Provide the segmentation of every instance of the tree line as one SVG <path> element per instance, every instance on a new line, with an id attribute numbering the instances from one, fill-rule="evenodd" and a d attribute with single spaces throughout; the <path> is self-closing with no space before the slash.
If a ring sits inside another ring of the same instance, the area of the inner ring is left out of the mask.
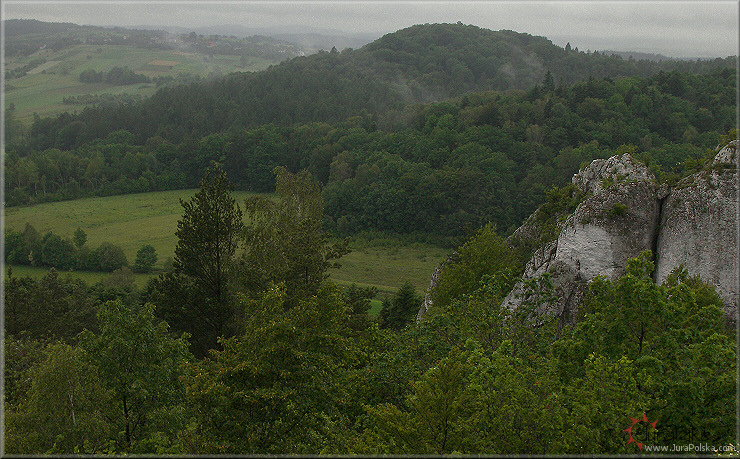
<path id="1" fill-rule="evenodd" d="M 100 71 L 98 72 L 92 69 L 87 69 L 82 71 L 79 76 L 80 82 L 87 83 L 96 83 L 103 82 L 115 85 L 126 85 L 140 83 L 150 83 L 151 79 L 144 75 L 135 73 L 134 71 L 125 66 L 123 67 L 115 66 L 107 72 Z"/>
<path id="2" fill-rule="evenodd" d="M 103 242 L 99 247 L 91 248 L 86 244 L 87 236 L 84 230 L 78 227 L 71 238 L 62 236 L 49 231 L 42 235 L 31 225 L 27 223 L 22 231 L 7 228 L 4 236 L 5 262 L 14 265 L 26 266 L 47 267 L 67 271 L 71 270 L 112 272 L 130 265 L 122 249 L 118 246 L 109 242 Z M 134 272 L 150 272 L 157 260 L 156 251 L 151 245 L 147 244 L 138 249 L 135 261 L 132 267 Z"/>
<path id="3" fill-rule="evenodd" d="M 57 135 L 70 123 L 81 122 L 85 126 L 78 143 L 104 138 L 116 130 L 135 132 L 137 144 L 143 144 L 148 138 L 159 135 L 172 142 L 180 142 L 187 135 L 197 139 L 210 134 L 273 123 L 281 126 L 314 122 L 336 123 L 366 113 L 380 118 L 382 129 L 396 128 L 405 105 L 436 102 L 472 92 L 489 91 L 527 90 L 540 83 L 549 71 L 556 83 L 571 85 L 592 78 L 648 78 L 660 72 L 698 75 L 721 69 L 735 69 L 736 57 L 706 61 L 626 61 L 621 58 L 566 50 L 556 46 L 545 38 L 505 31 L 495 32 L 471 26 L 437 24 L 411 27 L 386 36 L 360 49 L 318 53 L 310 56 L 296 58 L 257 73 L 235 73 L 216 80 L 177 87 L 163 88 L 145 102 L 123 110 L 97 108 L 36 123 L 30 133 L 30 147 L 39 151 L 51 147 Z"/>
<path id="4" fill-rule="evenodd" d="M 128 260 L 120 247 L 108 242 L 102 243 L 99 247 L 92 249 L 86 245 L 87 235 L 80 227 L 76 230 L 72 239 L 54 233 L 50 230 L 42 236 L 32 225 L 26 223 L 23 231 L 9 229 L 5 230 L 5 259 L 7 263 L 19 265 L 51 267 L 62 270 L 77 270 L 110 272 L 128 265 Z"/>

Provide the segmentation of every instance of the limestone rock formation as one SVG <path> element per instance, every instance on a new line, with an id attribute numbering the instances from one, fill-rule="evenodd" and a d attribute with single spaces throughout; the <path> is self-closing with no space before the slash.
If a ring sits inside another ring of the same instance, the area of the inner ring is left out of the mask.
<path id="1" fill-rule="evenodd" d="M 439 276 L 446 263 L 453 263 L 457 257 L 457 252 L 453 252 L 448 259 L 440 264 L 435 270 L 430 281 L 430 284 L 425 293 L 424 300 L 416 316 L 416 320 L 418 323 L 432 306 L 433 302 L 432 298 L 434 289 L 436 288 L 439 280 Z"/>
<path id="2" fill-rule="evenodd" d="M 656 269 L 654 275 L 657 282 L 663 282 L 673 269 L 682 264 L 690 275 L 700 275 L 702 279 L 714 285 L 725 302 L 725 312 L 733 318 L 738 311 L 738 238 L 737 141 L 733 141 L 717 153 L 711 170 L 703 171 L 686 178 L 672 189 L 658 185 L 655 178 L 646 167 L 633 161 L 629 154 L 596 160 L 573 177 L 572 181 L 586 196 L 564 223 L 557 238 L 536 250 L 527 265 L 521 280 L 501 304 L 511 309 L 519 307 L 531 293 L 526 285 L 548 273 L 557 298 L 540 306 L 540 313 L 553 314 L 568 322 L 573 319 L 590 281 L 599 275 L 614 280 L 624 274 L 628 260 L 645 250 L 651 250 L 655 257 Z M 536 230 L 531 217 L 513 236 L 523 237 Z M 426 310 L 423 306 L 416 319 L 421 318 Z"/>
<path id="3" fill-rule="evenodd" d="M 658 188 L 654 177 L 646 167 L 635 163 L 628 153 L 606 159 L 596 160 L 573 177 L 572 181 L 587 197 L 568 218 L 558 238 L 543 248 L 545 254 L 535 253 L 527 266 L 522 280 L 505 299 L 503 305 L 512 309 L 518 307 L 523 299 L 523 286 L 527 280 L 535 279 L 547 271 L 550 275 L 557 299 L 556 304 L 547 304 L 547 313 L 573 317 L 588 282 L 598 276 L 616 279 L 624 273 L 627 260 L 646 250 L 652 250 L 660 215 L 661 200 L 667 190 Z"/>
<path id="4" fill-rule="evenodd" d="M 662 283 L 673 269 L 682 264 L 690 275 L 700 275 L 702 279 L 715 285 L 725 302 L 725 312 L 733 318 L 737 311 L 738 291 L 738 252 L 737 233 L 738 213 L 736 154 L 737 142 L 732 142 L 715 156 L 713 170 L 701 172 L 688 177 L 672 190 L 657 186 L 655 178 L 645 166 L 634 163 L 628 154 L 603 160 L 597 160 L 574 176 L 572 181 L 582 192 L 590 194 L 567 220 L 556 242 L 547 245 L 533 255 L 520 282 L 505 299 L 503 305 L 514 309 L 522 303 L 524 282 L 550 273 L 557 301 L 547 306 L 548 313 L 573 318 L 589 281 L 600 275 L 613 280 L 624 274 L 627 261 L 645 250 L 652 250 L 656 260 L 655 280 Z"/>

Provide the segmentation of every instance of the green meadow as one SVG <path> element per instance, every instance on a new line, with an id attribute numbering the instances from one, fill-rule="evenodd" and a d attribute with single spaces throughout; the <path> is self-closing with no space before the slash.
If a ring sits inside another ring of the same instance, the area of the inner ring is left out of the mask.
<path id="1" fill-rule="evenodd" d="M 71 238 L 77 227 L 82 228 L 88 236 L 87 243 L 90 247 L 96 247 L 106 241 L 122 247 L 130 263 L 134 261 L 136 253 L 142 245 L 149 244 L 155 248 L 158 256 L 157 268 L 162 269 L 173 256 L 177 240 L 175 233 L 182 211 L 180 200 L 188 200 L 197 190 L 170 191 L 80 199 L 72 201 L 47 203 L 24 207 L 12 207 L 5 210 L 5 227 L 21 231 L 28 222 L 41 234 L 51 231 L 63 237 Z M 436 266 L 447 257 L 449 250 L 430 245 L 416 243 L 405 245 L 391 238 L 373 240 L 364 238 L 349 241 L 352 252 L 339 260 L 341 267 L 330 271 L 331 278 L 340 285 L 356 284 L 362 286 L 373 286 L 378 288 L 381 298 L 395 291 L 406 281 L 411 282 L 420 293 L 424 291 Z M 46 273 L 44 268 L 13 267 L 14 275 L 29 275 L 37 277 Z M 103 273 L 74 273 L 89 282 L 96 282 L 108 275 Z M 240 204 L 253 193 L 235 192 L 234 196 Z M 143 287 L 149 275 L 136 275 L 136 284 Z M 379 309 L 379 303 L 373 306 Z"/>
<path id="2" fill-rule="evenodd" d="M 42 117 L 53 116 L 63 112 L 82 111 L 84 105 L 63 105 L 64 97 L 86 94 L 118 94 L 125 93 L 147 97 L 153 95 L 157 89 L 155 84 L 138 84 L 118 86 L 104 83 L 81 83 L 78 74 L 87 69 L 106 72 L 115 67 L 127 67 L 150 78 L 168 75 L 174 76 L 184 73 L 206 77 L 211 73 L 224 74 L 240 71 L 255 71 L 262 70 L 277 62 L 254 57 L 247 58 L 245 67 L 241 65 L 239 55 L 215 55 L 211 57 L 202 54 L 188 53 L 172 50 L 146 49 L 115 45 L 78 45 L 55 52 L 50 49 L 43 49 L 29 56 L 9 58 L 5 64 L 8 71 L 35 61 L 45 60 L 22 77 L 5 80 L 6 107 L 13 103 L 16 109 L 15 118 L 25 123 L 32 122 L 34 113 Z"/>

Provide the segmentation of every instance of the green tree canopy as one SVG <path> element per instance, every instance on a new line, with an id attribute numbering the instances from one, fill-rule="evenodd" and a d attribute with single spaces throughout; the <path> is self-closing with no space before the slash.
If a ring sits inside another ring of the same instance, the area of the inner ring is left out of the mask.
<path id="1" fill-rule="evenodd" d="M 134 271 L 146 273 L 151 271 L 153 266 L 157 261 L 157 256 L 155 248 L 148 244 L 143 246 L 137 251 L 136 258 L 134 264 Z"/>
<path id="2" fill-rule="evenodd" d="M 58 343 L 46 347 L 45 358 L 31 373 L 32 380 L 27 398 L 17 408 L 6 411 L 6 453 L 43 454 L 104 453 L 108 447 L 108 441 L 113 430 L 109 417 L 112 409 L 110 392 L 106 389 L 96 367 L 90 363 L 84 350 L 66 344 Z"/>
<path id="3" fill-rule="evenodd" d="M 323 229 L 323 202 L 320 188 L 307 170 L 294 175 L 283 167 L 275 168 L 277 201 L 261 196 L 250 198 L 245 203 L 250 222 L 244 234 L 244 253 L 242 257 L 242 267 L 247 288 L 255 292 L 261 291 L 271 283 L 286 282 L 288 303 L 314 294 L 328 277 L 327 270 L 336 264 L 332 262 L 348 252 L 346 241 L 340 241 L 332 244 Z"/>
<path id="4" fill-rule="evenodd" d="M 87 235 L 83 229 L 79 227 L 75 230 L 73 237 L 73 241 L 75 245 L 78 249 L 84 245 L 87 240 Z"/>
<path id="5" fill-rule="evenodd" d="M 421 305 L 423 299 L 416 291 L 415 287 L 407 280 L 399 289 L 390 301 L 385 301 L 380 312 L 381 327 L 396 330 L 400 330 L 407 325 L 412 323 Z"/>
<path id="6" fill-rule="evenodd" d="M 224 172 L 219 170 L 209 170 L 200 185 L 200 189 L 189 202 L 180 201 L 184 211 L 175 234 L 178 238 L 173 265 L 175 272 L 191 277 L 200 288 L 204 291 L 214 307 L 221 308 L 226 306 L 228 291 L 229 273 L 238 244 L 238 237 L 243 226 L 241 209 L 230 193 L 233 189 Z"/>
<path id="7" fill-rule="evenodd" d="M 180 377 L 184 374 L 183 364 L 192 358 L 188 350 L 187 335 L 176 338 L 172 337 L 167 323 L 163 321 L 155 322 L 153 305 L 126 306 L 119 300 L 103 303 L 98 313 L 101 331 L 97 334 L 86 330 L 79 337 L 81 346 L 98 369 L 107 388 L 111 391 L 114 405 L 110 420 L 115 426 L 117 449 L 122 452 L 157 452 L 156 447 L 166 447 L 171 445 L 184 422 L 179 405 L 183 402 L 184 390 Z"/>
<path id="8" fill-rule="evenodd" d="M 201 183 L 200 189 L 189 202 L 180 201 L 184 211 L 176 232 L 178 239 L 172 273 L 164 273 L 152 282 L 150 290 L 151 298 L 157 305 L 157 315 L 168 321 L 175 330 L 187 332 L 191 335 L 194 347 L 193 351 L 199 356 L 205 355 L 208 349 L 216 348 L 218 337 L 229 334 L 228 325 L 233 315 L 231 305 L 233 298 L 234 260 L 243 226 L 241 210 L 230 192 L 234 189 L 222 170 L 209 170 Z"/>
<path id="9" fill-rule="evenodd" d="M 309 454 L 321 451 L 332 433 L 332 429 L 346 421 L 341 412 L 354 401 L 349 398 L 347 384 L 349 371 L 357 360 L 357 346 L 352 339 L 346 305 L 339 290 L 329 283 L 325 283 L 314 296 L 299 300 L 290 311 L 283 308 L 287 293 L 283 283 L 266 289 L 256 300 L 242 299 L 241 307 L 249 312 L 243 323 L 243 332 L 237 336 L 223 340 L 223 351 L 214 351 L 209 358 L 194 364 L 188 392 L 193 402 L 197 423 L 192 444 L 194 453 L 232 453 L 269 454 L 291 452 L 297 454 Z"/>

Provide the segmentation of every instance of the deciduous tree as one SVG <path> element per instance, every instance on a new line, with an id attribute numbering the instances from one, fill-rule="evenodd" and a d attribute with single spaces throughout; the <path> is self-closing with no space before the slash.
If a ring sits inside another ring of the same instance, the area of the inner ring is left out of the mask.
<path id="1" fill-rule="evenodd" d="M 349 252 L 346 241 L 340 241 L 332 244 L 323 229 L 323 203 L 320 187 L 306 170 L 294 175 L 280 166 L 276 171 L 276 192 L 280 199 L 276 201 L 263 197 L 250 198 L 245 203 L 250 222 L 245 232 L 242 265 L 248 289 L 259 292 L 271 283 L 286 282 L 288 305 L 300 298 L 305 298 L 316 293 L 321 285 L 328 277 L 327 270 L 334 265 L 333 261 Z"/>
<path id="2" fill-rule="evenodd" d="M 170 447 L 183 423 L 178 406 L 183 402 L 184 388 L 180 380 L 184 370 L 182 365 L 191 358 L 186 335 L 176 338 L 172 337 L 167 323 L 163 321 L 156 322 L 153 314 L 154 306 L 150 304 L 127 306 L 117 300 L 107 302 L 101 306 L 98 314 L 101 330 L 98 335 L 87 330 L 80 335 L 80 344 L 87 352 L 90 359 L 100 371 L 103 380 L 112 394 L 114 405 L 111 419 L 118 434 L 115 438 L 119 450 L 125 452 L 152 452 L 153 445 Z"/>
<path id="3" fill-rule="evenodd" d="M 45 454 L 100 453 L 105 451 L 113 427 L 109 421 L 111 397 L 99 377 L 97 368 L 89 362 L 83 349 L 59 343 L 46 348 L 46 357 L 32 372 L 32 380 L 27 399 L 16 408 L 6 412 L 6 453 Z"/>
<path id="4" fill-rule="evenodd" d="M 157 261 L 157 256 L 155 248 L 148 244 L 141 247 L 137 252 L 136 258 L 134 264 L 134 272 L 146 273 L 151 271 L 153 266 Z"/>

